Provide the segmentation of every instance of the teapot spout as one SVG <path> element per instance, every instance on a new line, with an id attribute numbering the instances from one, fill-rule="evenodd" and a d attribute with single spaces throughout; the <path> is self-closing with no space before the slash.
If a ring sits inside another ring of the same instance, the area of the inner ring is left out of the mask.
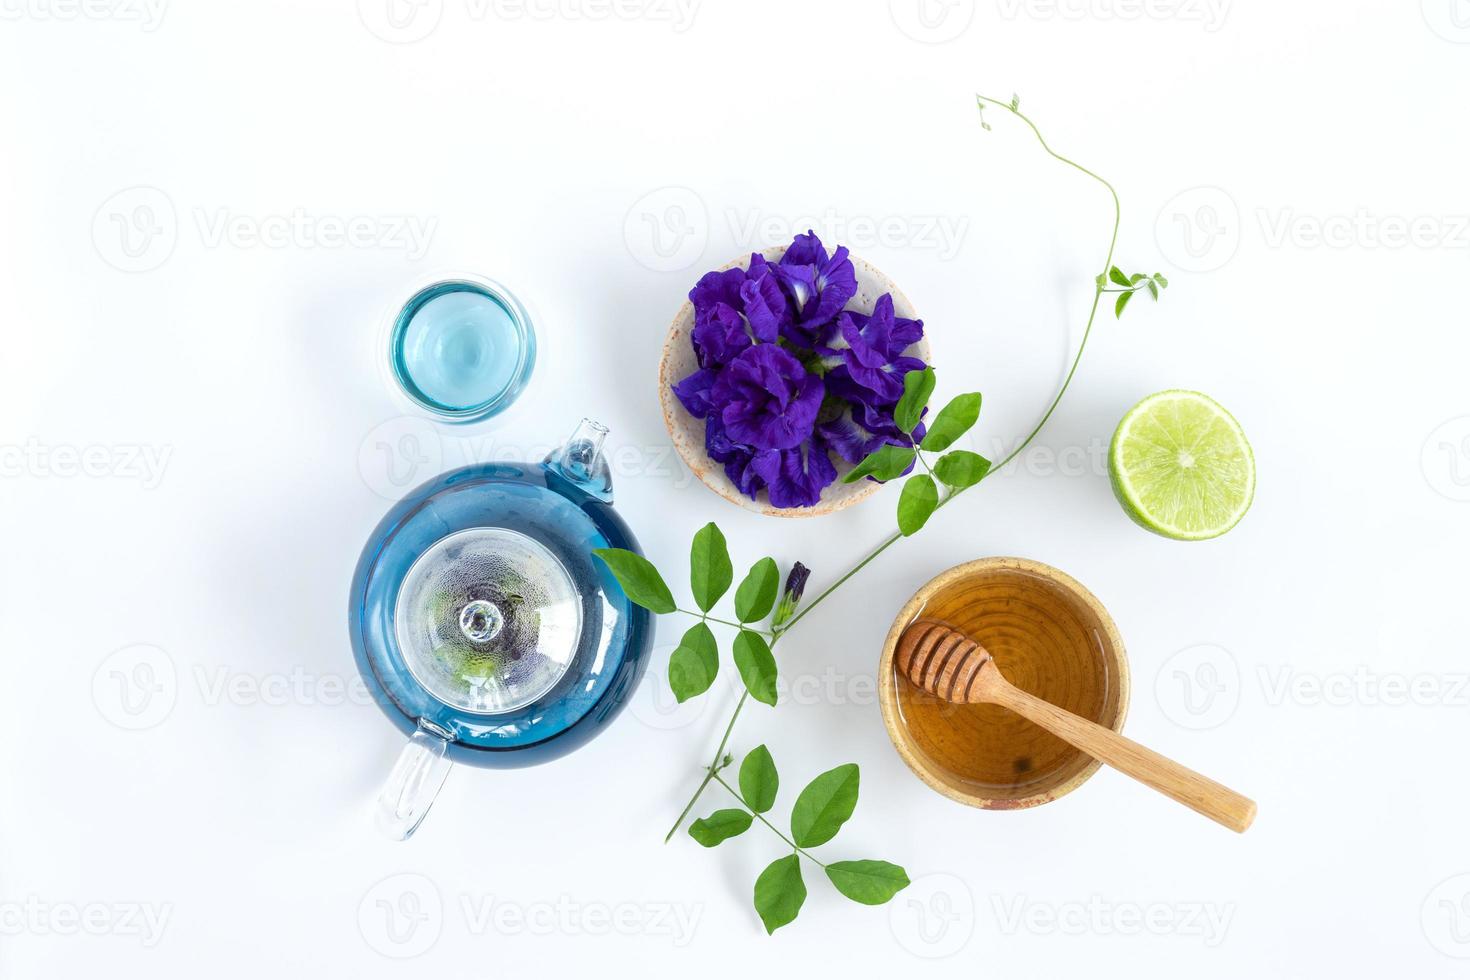
<path id="1" fill-rule="evenodd" d="M 613 499 L 610 469 L 602 450 L 609 429 L 592 419 L 584 418 L 567 441 L 547 457 L 545 464 L 552 470 L 590 495 L 609 504 Z"/>

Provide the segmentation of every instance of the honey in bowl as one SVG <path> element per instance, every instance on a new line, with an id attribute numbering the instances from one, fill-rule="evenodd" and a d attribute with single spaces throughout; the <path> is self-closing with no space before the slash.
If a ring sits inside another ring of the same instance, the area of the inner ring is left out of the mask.
<path id="1" fill-rule="evenodd" d="M 895 635 L 917 618 L 942 622 L 986 647 L 1010 683 L 1068 711 L 1119 729 L 1127 702 L 1127 667 L 1115 628 L 1098 601 L 1080 585 L 1054 568 L 1020 559 L 995 558 L 979 560 L 946 572 L 918 593 L 895 625 Z M 917 689 L 894 669 L 891 640 L 883 662 L 893 697 L 884 699 L 885 714 L 897 714 L 889 729 L 907 763 L 935 789 L 971 805 L 997 809 L 1028 807 L 1054 799 L 1084 781 L 1098 764 L 1072 746 L 1007 709 L 994 704 L 959 704 L 941 700 Z"/>

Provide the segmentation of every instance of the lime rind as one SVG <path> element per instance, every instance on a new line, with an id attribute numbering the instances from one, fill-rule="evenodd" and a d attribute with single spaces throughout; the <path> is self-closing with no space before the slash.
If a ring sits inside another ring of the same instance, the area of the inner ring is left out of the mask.
<path id="1" fill-rule="evenodd" d="M 1203 540 L 1220 536 L 1238 524 L 1251 505 L 1256 485 L 1253 452 L 1240 425 L 1224 407 L 1200 392 L 1177 389 L 1156 393 L 1141 401 L 1125 415 L 1114 435 L 1109 452 L 1109 472 L 1114 492 L 1128 517 L 1149 531 L 1177 540 Z"/>

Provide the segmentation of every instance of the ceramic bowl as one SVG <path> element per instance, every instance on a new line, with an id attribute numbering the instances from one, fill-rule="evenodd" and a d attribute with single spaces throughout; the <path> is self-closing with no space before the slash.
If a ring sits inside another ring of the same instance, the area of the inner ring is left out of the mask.
<path id="1" fill-rule="evenodd" d="M 770 505 L 764 490 L 754 500 L 742 494 L 726 475 L 722 464 L 712 461 L 705 452 L 705 422 L 689 414 L 671 391 L 673 385 L 699 368 L 689 335 L 694 327 L 694 308 L 687 299 L 673 319 L 663 350 L 659 371 L 659 396 L 666 427 L 682 460 L 706 486 L 728 501 L 755 513 L 785 517 L 810 517 L 836 512 L 873 494 L 881 486 L 869 479 L 846 485 L 840 479 L 852 466 L 833 456 L 839 478 L 826 488 L 815 507 L 779 508 Z M 885 293 L 891 293 L 897 317 L 919 319 L 911 302 L 891 279 L 860 257 L 852 256 L 859 291 L 845 308 L 871 314 L 877 300 Z M 930 344 L 927 335 L 905 353 L 932 364 Z M 749 253 L 720 267 L 720 271 L 748 267 L 750 258 Z M 767 259 L 775 263 L 785 252 L 784 245 L 763 251 Z"/>
<path id="2" fill-rule="evenodd" d="M 1123 644 L 1114 623 L 1099 601 L 1078 582 L 1055 568 L 1026 559 L 997 557 L 977 560 L 950 569 L 920 588 L 899 613 L 885 641 L 878 670 L 879 695 L 884 724 L 901 758 L 923 782 L 946 797 L 968 805 L 992 810 L 1029 808 L 1060 798 L 1083 784 L 1101 764 L 1015 714 L 996 705 L 954 705 L 918 691 L 893 668 L 896 645 L 902 632 L 919 617 L 944 622 L 987 647 L 1006 678 L 1021 689 L 1120 732 L 1129 701 L 1129 671 Z"/>

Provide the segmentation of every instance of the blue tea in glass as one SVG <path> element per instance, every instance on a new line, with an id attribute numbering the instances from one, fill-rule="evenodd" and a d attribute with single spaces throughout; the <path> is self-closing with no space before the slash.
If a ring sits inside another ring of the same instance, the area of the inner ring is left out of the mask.
<path id="1" fill-rule="evenodd" d="M 460 278 L 437 282 L 418 291 L 401 309 L 392 326 L 389 354 L 393 375 L 404 392 L 418 405 L 450 421 L 471 422 L 491 417 L 510 405 L 528 382 L 536 357 L 535 334 L 527 311 L 508 291 L 487 280 Z"/>

